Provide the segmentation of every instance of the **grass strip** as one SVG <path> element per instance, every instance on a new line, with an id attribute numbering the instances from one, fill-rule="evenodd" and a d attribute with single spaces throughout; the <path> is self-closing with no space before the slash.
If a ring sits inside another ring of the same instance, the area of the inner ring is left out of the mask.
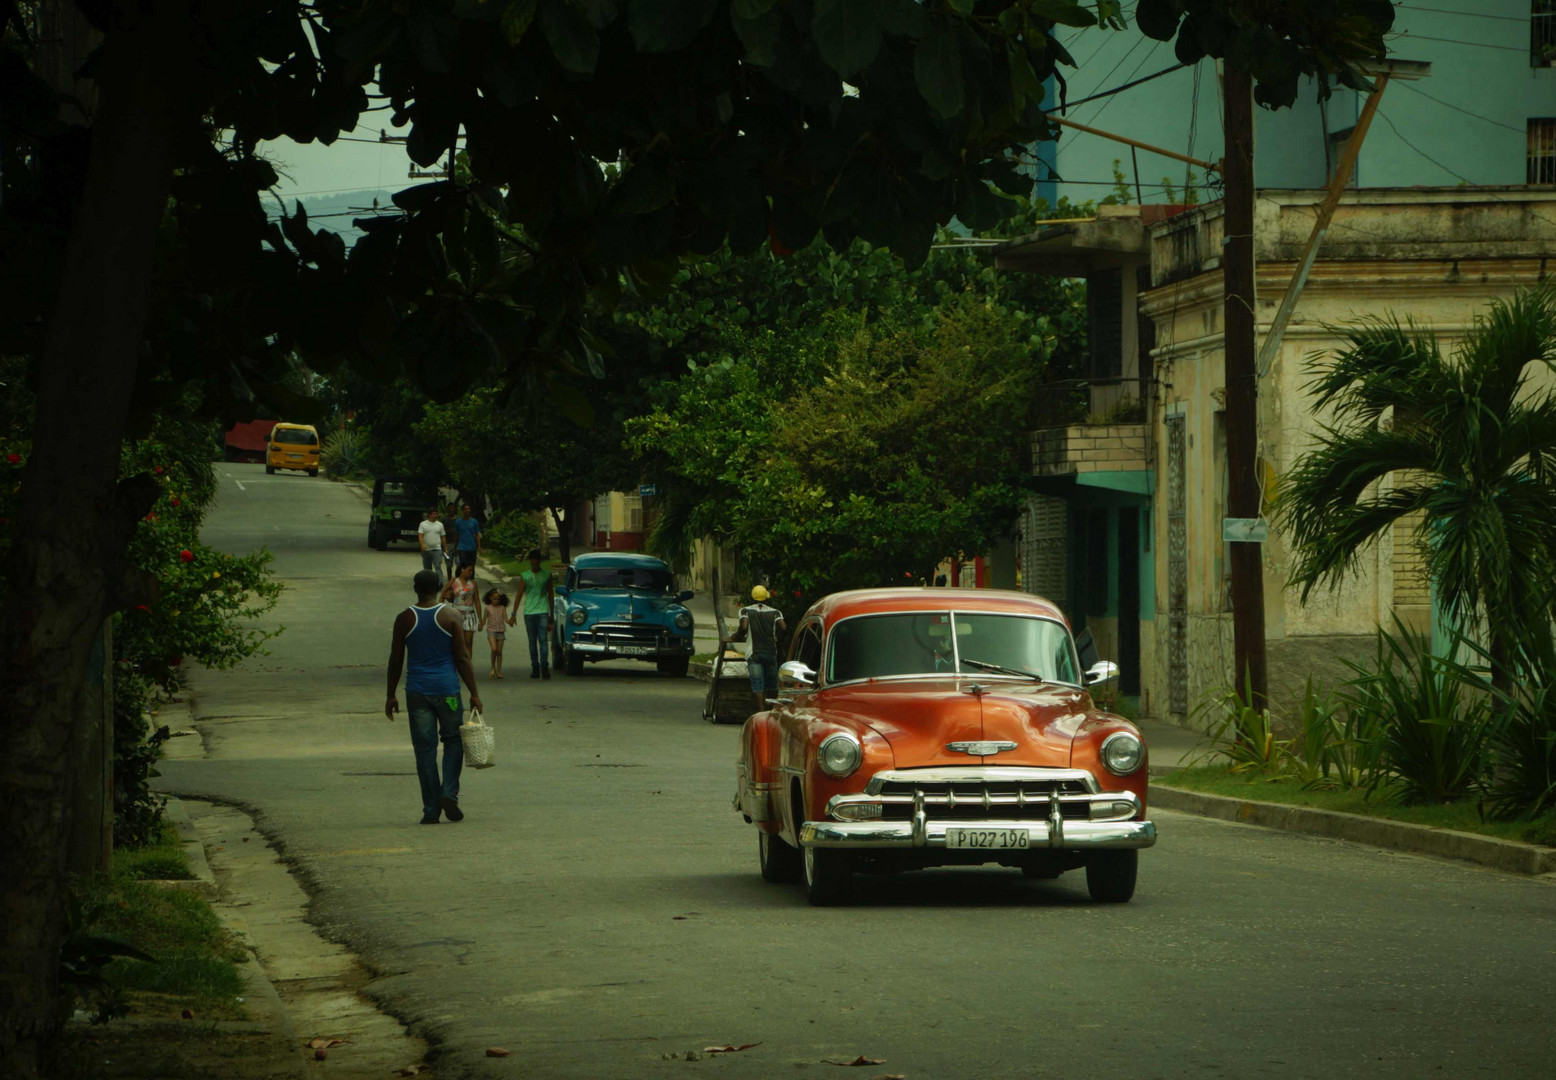
<path id="1" fill-rule="evenodd" d="M 1369 797 L 1364 790 L 1307 790 L 1297 779 L 1245 772 L 1233 773 L 1228 767 L 1216 765 L 1182 769 L 1163 778 L 1165 784 L 1198 792 L 1240 799 L 1292 805 L 1399 821 L 1436 828 L 1480 834 L 1508 840 L 1556 846 L 1556 814 L 1549 814 L 1535 821 L 1484 821 L 1474 800 L 1462 800 L 1446 804 L 1408 805 L 1390 801 L 1382 792 Z"/>
<path id="2" fill-rule="evenodd" d="M 104 970 L 104 978 L 137 1013 L 177 1017 L 184 1008 L 205 1019 L 244 1019 L 246 1014 L 239 999 L 244 982 L 235 965 L 248 959 L 247 951 L 223 925 L 209 902 L 194 889 L 165 882 L 187 880 L 193 877 L 174 830 L 169 826 L 151 846 L 115 851 L 113 873 L 83 882 L 84 904 L 98 912 L 92 931 L 123 939 L 156 959 L 154 964 L 126 958 L 115 959 Z"/>

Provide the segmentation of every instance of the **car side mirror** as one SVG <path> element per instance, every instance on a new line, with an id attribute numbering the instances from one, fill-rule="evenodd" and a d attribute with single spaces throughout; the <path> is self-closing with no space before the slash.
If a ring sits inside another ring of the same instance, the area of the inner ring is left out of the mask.
<path id="1" fill-rule="evenodd" d="M 1106 682 L 1119 676 L 1120 670 L 1117 664 L 1111 661 L 1103 661 L 1099 660 L 1086 670 L 1084 678 L 1085 685 L 1090 686 Z"/>
<path id="2" fill-rule="evenodd" d="M 788 661 L 781 665 L 778 672 L 778 688 L 780 696 L 798 693 L 815 687 L 817 680 L 817 673 L 802 661 Z"/>
<path id="3" fill-rule="evenodd" d="M 679 603 L 684 603 L 692 599 L 695 595 L 693 591 L 689 590 L 683 590 L 677 594 L 676 601 Z"/>

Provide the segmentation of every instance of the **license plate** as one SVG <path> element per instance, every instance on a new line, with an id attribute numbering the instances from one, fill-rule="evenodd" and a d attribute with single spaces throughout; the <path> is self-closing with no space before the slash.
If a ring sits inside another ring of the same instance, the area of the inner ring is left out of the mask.
<path id="1" fill-rule="evenodd" d="M 654 651 L 652 647 L 648 646 L 630 645 L 615 646 L 615 650 L 619 655 L 628 656 L 638 656 L 649 655 Z"/>
<path id="2" fill-rule="evenodd" d="M 288 455 L 289 459 L 295 461 L 302 461 L 302 455 L 291 454 L 293 455 Z"/>
<path id="3" fill-rule="evenodd" d="M 1028 849 L 1030 844 L 1030 833 L 1024 829 L 987 829 L 956 827 L 949 827 L 946 831 L 946 847 L 997 850 Z"/>

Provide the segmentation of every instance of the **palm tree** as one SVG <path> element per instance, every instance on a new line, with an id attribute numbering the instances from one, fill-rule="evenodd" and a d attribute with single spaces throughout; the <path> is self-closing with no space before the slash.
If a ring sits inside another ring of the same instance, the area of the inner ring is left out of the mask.
<path id="1" fill-rule="evenodd" d="M 1391 320 L 1369 320 L 1349 329 L 1339 355 L 1314 361 L 1310 390 L 1317 408 L 1331 407 L 1334 421 L 1321 429 L 1318 446 L 1298 459 L 1277 501 L 1276 519 L 1295 552 L 1290 584 L 1301 586 L 1303 601 L 1319 583 L 1337 586 L 1384 530 L 1406 515 L 1424 510 L 1423 546 L 1439 604 L 1462 629 L 1480 631 L 1498 684 L 1510 686 L 1509 663 L 1525 630 L 1548 627 L 1550 584 L 1556 557 L 1556 380 L 1542 381 L 1531 376 L 1556 376 L 1556 290 L 1546 285 L 1495 303 L 1446 359 L 1433 335 Z"/>

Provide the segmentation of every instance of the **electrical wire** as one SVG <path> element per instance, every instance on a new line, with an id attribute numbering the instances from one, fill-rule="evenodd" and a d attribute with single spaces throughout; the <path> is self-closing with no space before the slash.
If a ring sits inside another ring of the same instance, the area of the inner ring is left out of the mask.
<path id="1" fill-rule="evenodd" d="M 1387 35 L 1393 38 L 1405 38 L 1457 45 L 1462 45 L 1514 52 L 1527 55 L 1529 51 L 1527 47 L 1518 47 L 1455 39 L 1446 39 L 1404 31 L 1396 34 Z"/>
<path id="2" fill-rule="evenodd" d="M 1399 85 L 1412 92 L 1420 95 L 1438 104 L 1475 119 L 1523 135 L 1527 134 L 1526 129 L 1516 127 L 1476 113 L 1438 98 L 1418 88 L 1408 81 L 1398 81 Z"/>
<path id="3" fill-rule="evenodd" d="M 1497 15 L 1485 13 L 1417 6 L 1406 2 L 1400 2 L 1397 6 L 1406 11 L 1414 11 L 1482 18 L 1503 21 L 1523 23 L 1527 24 L 1529 18 L 1523 17 Z"/>
<path id="4" fill-rule="evenodd" d="M 1189 66 L 1182 63 L 1177 64 L 1141 78 L 1121 85 L 1112 89 L 1100 92 L 1078 100 L 1068 102 L 1066 107 L 1073 107 L 1113 95 L 1140 85 Z"/>

